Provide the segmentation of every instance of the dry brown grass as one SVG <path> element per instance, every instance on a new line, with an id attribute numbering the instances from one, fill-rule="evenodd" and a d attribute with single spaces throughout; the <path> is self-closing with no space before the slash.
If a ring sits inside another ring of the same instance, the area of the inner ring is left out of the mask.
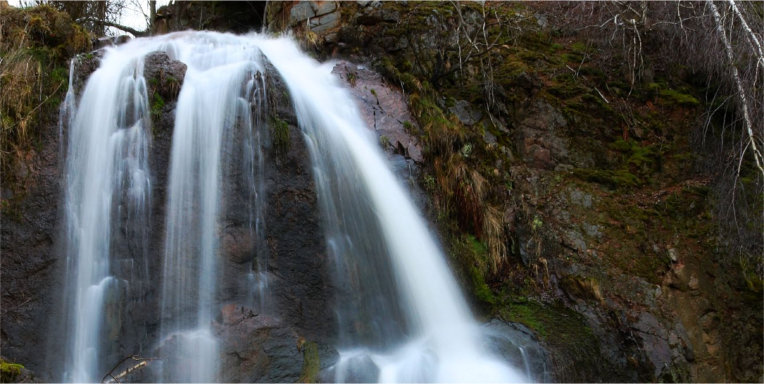
<path id="1" fill-rule="evenodd" d="M 12 8 L 5 3 L 0 3 L 0 167 L 4 182 L 13 181 L 15 165 L 34 145 L 39 138 L 41 125 L 55 116 L 55 112 L 66 90 L 67 70 L 67 60 L 74 54 L 91 48 L 90 36 L 80 27 L 71 22 L 69 16 L 46 6 L 41 6 L 25 9 Z"/>
<path id="2" fill-rule="evenodd" d="M 506 234 L 505 230 L 506 226 L 504 221 L 503 214 L 500 210 L 492 206 L 486 205 L 483 212 L 483 239 L 487 247 L 491 273 L 496 273 L 506 261 L 506 256 L 507 252 L 506 245 Z"/>

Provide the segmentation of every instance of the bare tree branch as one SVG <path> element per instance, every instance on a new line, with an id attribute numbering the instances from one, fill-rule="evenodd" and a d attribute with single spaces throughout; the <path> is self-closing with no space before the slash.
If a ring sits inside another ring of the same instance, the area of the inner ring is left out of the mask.
<path id="1" fill-rule="evenodd" d="M 150 33 L 147 31 L 139 31 L 133 28 L 109 21 L 91 17 L 87 17 L 83 18 L 77 19 L 77 22 L 95 22 L 103 24 L 104 26 L 113 27 L 132 34 L 136 37 L 146 36 Z"/>
<path id="2" fill-rule="evenodd" d="M 722 22 L 722 18 L 713 0 L 707 0 L 706 4 L 710 10 L 714 18 L 716 25 L 716 29 L 723 44 L 728 61 L 731 74 L 741 103 L 740 107 L 748 137 L 746 138 L 752 150 L 756 166 L 764 177 L 764 159 L 757 145 L 753 130 L 753 124 L 749 112 L 749 104 L 745 89 L 735 62 L 734 54 L 731 42 L 727 36 Z M 740 156 L 745 156 L 743 151 Z M 732 4 L 735 0 L 729 0 Z"/>

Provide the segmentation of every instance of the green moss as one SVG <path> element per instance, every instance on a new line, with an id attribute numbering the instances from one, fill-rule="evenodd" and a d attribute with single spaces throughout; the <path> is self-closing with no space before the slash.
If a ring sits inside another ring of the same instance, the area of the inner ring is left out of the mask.
<path id="1" fill-rule="evenodd" d="M 570 47 L 573 52 L 580 53 L 585 53 L 587 49 L 587 45 L 583 42 L 574 42 Z"/>
<path id="2" fill-rule="evenodd" d="M 473 296 L 482 304 L 490 307 L 496 303 L 496 298 L 493 292 L 486 282 L 485 277 L 488 272 L 488 251 L 485 245 L 472 235 L 466 235 L 452 242 L 451 250 L 453 255 L 467 276 L 467 283 Z"/>
<path id="3" fill-rule="evenodd" d="M 22 364 L 11 363 L 4 360 L 0 359 L 0 382 L 9 383 L 16 382 L 18 377 L 21 373 L 24 368 Z"/>
<path id="4" fill-rule="evenodd" d="M 531 228 L 534 233 L 541 229 L 541 228 L 543 224 L 542 220 L 540 219 L 538 215 L 535 215 L 533 219 L 531 224 Z"/>
<path id="5" fill-rule="evenodd" d="M 700 104 L 697 98 L 689 94 L 689 90 L 685 88 L 679 89 L 679 90 L 671 88 L 664 82 L 654 82 L 648 84 L 646 88 L 646 96 L 658 96 L 660 103 L 666 106 L 678 105 L 683 106 L 696 106 Z"/>
<path id="6" fill-rule="evenodd" d="M 347 80 L 350 85 L 354 87 L 356 84 L 357 79 L 357 75 L 356 72 L 349 71 L 346 76 Z"/>
<path id="7" fill-rule="evenodd" d="M 627 170 L 610 170 L 588 169 L 579 168 L 573 170 L 573 175 L 583 180 L 598 183 L 607 186 L 613 189 L 618 189 L 629 188 L 641 185 L 642 181 L 639 177 L 631 173 Z"/>
<path id="8" fill-rule="evenodd" d="M 289 127 L 287 122 L 281 119 L 276 116 L 272 115 L 270 118 L 270 129 L 272 141 L 274 147 L 278 153 L 285 154 L 289 151 L 290 144 Z"/>
<path id="9" fill-rule="evenodd" d="M 477 267 L 473 266 L 470 269 L 471 280 L 473 291 L 474 296 L 480 301 L 487 304 L 495 304 L 496 300 L 494 295 L 492 291 L 485 281 L 483 274 Z"/>
<path id="10" fill-rule="evenodd" d="M 155 92 L 152 97 L 151 107 L 151 111 L 152 115 L 156 118 L 157 117 L 161 114 L 163 110 L 165 105 L 165 101 L 164 100 L 160 94 Z"/>
<path id="11" fill-rule="evenodd" d="M 666 89 L 660 91 L 659 95 L 663 98 L 673 103 L 685 106 L 695 106 L 699 105 L 699 101 L 694 97 L 688 94 L 685 94 L 675 90 L 671 89 Z"/>
<path id="12" fill-rule="evenodd" d="M 318 382 L 320 369 L 320 360 L 318 350 L 318 345 L 314 342 L 305 342 L 302 346 L 303 364 L 300 376 L 298 380 L 299 383 L 314 383 Z"/>
<path id="13" fill-rule="evenodd" d="M 593 338 L 593 333 L 587 325 L 581 315 L 561 305 L 547 305 L 534 301 L 521 298 L 514 298 L 503 304 L 503 308 L 499 310 L 500 317 L 507 321 L 518 322 L 533 330 L 542 340 L 555 344 L 582 343 L 590 343 Z"/>

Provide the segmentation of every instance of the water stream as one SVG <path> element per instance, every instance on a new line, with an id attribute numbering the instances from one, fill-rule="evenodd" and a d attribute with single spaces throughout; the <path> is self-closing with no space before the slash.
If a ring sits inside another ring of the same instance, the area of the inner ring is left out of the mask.
<path id="1" fill-rule="evenodd" d="M 72 111 L 67 158 L 66 219 L 69 264 L 70 338 L 65 380 L 81 382 L 100 380 L 109 363 L 104 356 L 111 342 L 107 307 L 145 276 L 146 257 L 162 257 L 162 282 L 148 282 L 161 287 L 159 337 L 153 342 L 160 356 L 156 380 L 206 382 L 219 380 L 218 354 L 220 347 L 212 325 L 221 307 L 221 238 L 224 230 L 223 211 L 244 210 L 256 255 L 246 279 L 253 307 L 265 313 L 269 307 L 265 209 L 264 150 L 269 144 L 264 74 L 267 62 L 273 65 L 288 89 L 302 134 L 310 154 L 332 272 L 336 280 L 339 361 L 327 371 L 334 381 L 525 381 L 525 377 L 490 353 L 438 246 L 406 192 L 390 170 L 376 139 L 360 118 L 353 99 L 330 72 L 331 64 L 321 64 L 302 53 L 290 37 L 273 38 L 255 34 L 240 36 L 210 32 L 182 32 L 153 38 L 137 39 L 106 51 L 99 69 L 90 78 L 78 104 L 68 103 Z M 188 65 L 176 106 L 165 211 L 161 219 L 147 220 L 152 188 L 147 156 L 151 135 L 146 81 L 143 77 L 143 57 L 157 49 Z M 128 260 L 112 260 L 113 241 L 122 241 L 124 228 L 132 228 L 130 240 L 139 244 Z M 145 231 L 151 226 L 164 228 L 164 250 L 147 249 Z M 131 275 L 116 266 L 131 265 Z"/>

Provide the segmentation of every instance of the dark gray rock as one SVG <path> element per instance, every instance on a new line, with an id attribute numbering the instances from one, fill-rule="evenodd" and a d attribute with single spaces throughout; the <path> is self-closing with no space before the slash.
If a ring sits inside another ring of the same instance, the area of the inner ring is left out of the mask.
<path id="1" fill-rule="evenodd" d="M 315 19 L 311 19 L 311 30 L 316 33 L 322 33 L 334 28 L 339 25 L 340 17 L 340 12 L 334 12 L 322 16 L 316 20 Z M 314 25 L 314 20 L 316 21 Z"/>
<path id="2" fill-rule="evenodd" d="M 290 11 L 290 25 L 293 25 L 312 17 L 316 15 L 310 1 L 302 0 L 293 6 Z"/>
<path id="3" fill-rule="evenodd" d="M 302 356 L 298 349 L 298 336 L 296 332 L 286 327 L 280 319 L 267 315 L 255 313 L 253 309 L 229 303 L 222 308 L 220 318 L 212 325 L 221 345 L 220 356 L 220 380 L 226 382 L 262 382 L 266 381 L 293 382 L 299 377 L 302 364 Z"/>
<path id="4" fill-rule="evenodd" d="M 146 55 L 144 62 L 144 77 L 150 89 L 149 102 L 152 103 L 152 95 L 155 91 L 165 100 L 172 100 L 176 99 L 180 91 L 187 67 L 184 63 L 171 59 L 165 52 L 156 52 Z"/>
<path id="5" fill-rule="evenodd" d="M 313 9 L 316 15 L 324 15 L 334 11 L 337 7 L 336 1 L 310 1 L 311 6 Z"/>
<path id="6" fill-rule="evenodd" d="M 569 162 L 569 143 L 564 137 L 563 131 L 567 126 L 567 122 L 561 112 L 551 105 L 539 99 L 535 101 L 529 109 L 526 118 L 520 122 L 517 132 L 518 143 L 522 143 L 520 149 L 525 161 L 531 166 L 536 168 L 553 169 L 557 164 Z"/>
<path id="7" fill-rule="evenodd" d="M 455 102 L 453 106 L 449 108 L 449 111 L 453 113 L 463 124 L 468 125 L 472 125 L 478 122 L 482 117 L 482 113 L 480 110 L 476 109 L 468 102 L 464 100 L 460 100 Z"/>
<path id="8" fill-rule="evenodd" d="M 2 272 L 2 291 L 0 298 L 0 345 L 4 358 L 23 365 L 42 380 L 47 380 L 46 354 L 49 344 L 57 344 L 48 338 L 46 330 L 61 320 L 56 295 L 61 286 L 62 276 L 58 272 L 65 262 L 58 244 L 60 208 L 59 201 L 61 173 L 58 138 L 58 128 L 55 122 L 48 122 L 41 128 L 40 145 L 24 162 L 28 172 L 22 186 L 14 186 L 13 200 L 5 200 L 0 215 L 0 268 Z"/>

